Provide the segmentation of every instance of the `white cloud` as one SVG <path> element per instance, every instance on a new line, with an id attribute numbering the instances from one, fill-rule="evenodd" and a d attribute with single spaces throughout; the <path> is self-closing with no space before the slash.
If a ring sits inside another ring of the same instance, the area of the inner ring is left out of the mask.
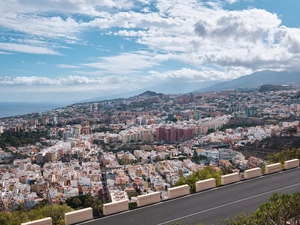
<path id="1" fill-rule="evenodd" d="M 203 68 L 200 70 L 196 70 L 188 68 L 183 68 L 179 70 L 172 71 L 168 71 L 163 73 L 161 73 L 154 71 L 150 71 L 151 76 L 149 78 L 150 80 L 154 80 L 158 81 L 158 83 L 162 82 L 166 82 L 171 80 L 174 81 L 190 82 L 195 81 L 199 82 L 212 81 L 224 81 L 233 78 L 237 78 L 242 74 L 248 74 L 252 72 L 251 70 L 242 68 L 243 67 L 235 67 L 233 68 L 229 68 L 225 71 L 223 70 L 219 70 L 208 68 Z"/>
<path id="2" fill-rule="evenodd" d="M 42 47 L 29 45 L 12 43 L 1 43 L 0 41 L 0 50 L 2 50 L 14 52 L 18 52 L 34 54 L 38 54 L 57 55 L 62 55 L 58 52 L 53 50 L 46 47 Z"/>
<path id="3" fill-rule="evenodd" d="M 171 81 L 180 82 L 194 82 L 192 81 L 202 82 L 216 80 L 220 81 L 228 79 L 228 77 L 238 77 L 241 72 L 243 73 L 252 72 L 248 70 L 232 68 L 227 71 L 218 71 L 207 68 L 202 68 L 202 70 L 196 70 L 188 68 L 183 68 L 181 69 L 162 73 L 155 71 L 151 71 L 147 74 L 125 75 L 95 76 L 96 77 L 78 76 L 70 76 L 57 78 L 53 78 L 32 76 L 28 77 L 24 76 L 16 77 L 0 77 L 0 89 L 12 92 L 24 92 L 22 91 L 31 92 L 68 92 L 72 93 L 76 92 L 97 91 L 112 91 L 120 89 L 123 91 L 137 90 L 151 86 L 157 85 Z"/>
<path id="4" fill-rule="evenodd" d="M 123 53 L 119 55 L 108 57 L 101 57 L 90 63 L 82 64 L 84 66 L 93 68 L 97 69 L 106 73 L 121 74 L 127 74 L 136 73 L 141 71 L 145 69 L 152 68 L 153 66 L 157 66 L 163 60 L 152 53 L 141 51 L 137 51 L 139 52 L 133 52 Z"/>
<path id="5" fill-rule="evenodd" d="M 36 15 L 19 14 L 8 12 L 10 13 L 4 13 L 0 18 L 0 26 L 6 29 L 14 30 L 20 32 L 24 33 L 28 35 L 40 37 L 55 38 L 77 39 L 76 36 L 78 34 L 82 31 L 84 23 L 77 22 L 77 21 L 70 17 L 68 17 L 65 19 L 57 16 L 55 17 L 48 17 Z"/>
<path id="6" fill-rule="evenodd" d="M 81 14 L 91 16 L 98 16 L 104 10 L 122 9 L 124 10 L 129 9 L 134 6 L 134 2 L 129 0 L 100 0 L 102 1 L 94 0 L 57 0 L 37 1 L 25 2 L 22 0 L 16 0 L 12 1 L 0 1 L 0 12 L 16 12 L 22 14 L 42 14 L 52 12 L 57 12 L 65 14 Z"/>
<path id="7" fill-rule="evenodd" d="M 57 67 L 60 68 L 73 69 L 82 68 L 82 66 L 74 65 L 62 64 L 58 64 Z"/>
<path id="8" fill-rule="evenodd" d="M 233 4 L 239 1 L 240 0 L 226 0 L 229 4 Z"/>
<path id="9" fill-rule="evenodd" d="M 9 52 L 6 52 L 0 51 L 0 54 L 8 55 L 6 54 L 13 54 Z"/>
<path id="10" fill-rule="evenodd" d="M 57 68 L 74 69 L 73 74 L 78 74 L 86 76 L 71 76 L 54 79 L 43 77 L 31 77 L 1 78 L 0 83 L 1 87 L 8 85 L 25 85 L 28 91 L 32 90 L 47 91 L 54 90 L 57 84 L 57 90 L 62 90 L 69 85 L 73 85 L 71 91 L 102 90 L 113 90 L 126 87 L 134 88 L 148 85 L 153 82 L 164 82 L 171 80 L 185 81 L 226 80 L 238 77 L 259 70 L 269 69 L 284 70 L 296 69 L 300 67 L 300 28 L 292 28 L 284 26 L 277 15 L 262 9 L 249 8 L 244 10 L 223 10 L 220 1 L 205 2 L 194 0 L 105 0 L 101 1 L 93 0 L 57 0 L 25 2 L 21 0 L 0 1 L 0 26 L 2 30 L 19 34 L 18 39 L 13 35 L 1 39 L 0 46 L 0 54 L 19 52 L 34 54 L 61 55 L 59 51 L 67 46 L 79 44 L 87 45 L 84 35 L 86 31 L 98 31 L 99 37 L 112 35 L 121 37 L 128 40 L 122 52 L 118 53 L 106 46 L 105 42 L 101 43 L 101 49 L 107 50 L 104 58 L 102 50 L 98 55 L 76 64 L 56 64 Z M 181 63 L 183 69 L 176 70 L 167 64 L 164 68 L 164 63 L 169 61 Z M 239 0 L 225 0 L 229 4 L 233 4 Z M 121 42 L 114 46 L 124 46 Z M 162 68 L 167 71 L 158 72 Z M 135 46 L 130 48 L 131 42 Z M 99 42 L 94 44 L 99 47 Z"/>

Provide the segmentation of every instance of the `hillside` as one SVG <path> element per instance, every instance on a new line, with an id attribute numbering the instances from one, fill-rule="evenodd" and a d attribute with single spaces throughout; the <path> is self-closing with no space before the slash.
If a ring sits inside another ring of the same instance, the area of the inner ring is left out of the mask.
<path id="1" fill-rule="evenodd" d="M 300 72 L 291 72 L 283 71 L 279 72 L 273 71 L 260 71 L 249 75 L 243 76 L 234 80 L 217 84 L 209 87 L 196 90 L 195 92 L 214 91 L 221 90 L 225 90 L 241 88 L 250 89 L 256 89 L 265 84 L 279 85 L 290 84 L 300 84 Z"/>
<path id="2" fill-rule="evenodd" d="M 260 157 L 258 158 L 266 159 L 266 156 L 274 154 L 283 150 L 285 150 L 295 148 L 300 148 L 300 137 L 271 137 L 273 138 L 268 138 L 259 142 L 260 141 L 256 141 L 255 143 L 244 146 L 238 148 L 237 151 L 241 152 L 247 158 L 250 156 Z"/>
<path id="3" fill-rule="evenodd" d="M 267 85 L 263 85 L 259 88 L 258 92 L 266 92 L 273 91 L 286 90 L 290 88 L 290 86 L 288 85 L 277 85 L 265 84 Z"/>
<path id="4" fill-rule="evenodd" d="M 157 93 L 153 91 L 149 91 L 150 90 L 143 92 L 143 93 L 138 95 L 138 97 L 147 97 L 160 96 L 160 97 L 164 94 L 160 93 Z"/>

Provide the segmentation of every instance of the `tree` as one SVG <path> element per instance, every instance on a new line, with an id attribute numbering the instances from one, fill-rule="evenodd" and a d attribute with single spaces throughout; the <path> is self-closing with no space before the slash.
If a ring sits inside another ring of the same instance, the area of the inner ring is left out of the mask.
<path id="1" fill-rule="evenodd" d="M 98 198 L 88 195 L 78 195 L 80 196 L 73 197 L 66 200 L 67 205 L 75 209 L 85 208 L 90 207 L 93 209 L 93 216 L 96 217 L 102 216 L 103 212 L 103 203 L 105 202 L 101 202 Z"/>
<path id="2" fill-rule="evenodd" d="M 282 165 L 284 162 L 284 161 L 292 159 L 300 159 L 300 148 L 296 149 L 297 148 L 291 148 L 293 149 L 288 149 L 277 153 L 272 155 L 269 155 L 267 158 L 267 160 L 271 163 L 280 162 Z"/>
<path id="3" fill-rule="evenodd" d="M 204 170 L 198 170 L 188 177 L 184 178 L 186 177 L 181 176 L 177 182 L 176 181 L 175 186 L 179 186 L 181 185 L 188 184 L 190 187 L 190 191 L 191 193 L 195 193 L 196 192 L 196 188 L 195 183 L 200 180 L 203 180 L 211 178 L 215 178 L 216 180 L 216 185 L 219 186 L 221 185 L 221 179 L 222 173 L 223 172 L 214 170 L 214 168 L 210 166 L 208 166 L 203 169 Z"/>
<path id="4" fill-rule="evenodd" d="M 53 225 L 64 225 L 64 214 L 73 210 L 73 209 L 68 206 L 64 204 L 65 205 L 48 205 L 40 209 L 42 216 L 43 214 L 43 218 L 47 217 L 51 217 Z"/>
<path id="5" fill-rule="evenodd" d="M 70 206 L 71 208 L 78 209 L 80 207 L 82 207 L 82 202 L 78 197 L 75 197 L 67 199 L 67 201 L 66 201 L 69 207 Z"/>
<path id="6" fill-rule="evenodd" d="M 48 217 L 52 218 L 53 225 L 61 225 L 65 224 L 64 221 L 64 214 L 73 210 L 73 209 L 68 206 L 64 204 L 62 205 L 47 205 L 43 206 L 35 207 L 33 209 L 26 211 L 14 211 L 10 213 L 5 212 L 1 212 L 0 215 L 0 224 L 11 225 L 19 225 L 22 223 L 36 220 Z"/>
<path id="7" fill-rule="evenodd" d="M 242 225 L 240 224 L 247 225 L 254 224 L 275 225 L 273 224 L 280 225 L 285 225 L 288 221 L 290 225 L 291 224 L 300 224 L 300 192 L 289 194 L 280 194 L 276 193 L 271 196 L 268 202 L 261 204 L 257 210 L 253 213 L 249 215 L 241 214 L 234 218 L 229 218 L 225 220 L 223 224 L 230 225 Z"/>

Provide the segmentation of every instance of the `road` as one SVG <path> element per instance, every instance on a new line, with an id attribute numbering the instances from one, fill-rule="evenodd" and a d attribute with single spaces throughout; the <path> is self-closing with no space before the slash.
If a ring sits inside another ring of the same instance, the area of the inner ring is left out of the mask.
<path id="1" fill-rule="evenodd" d="M 172 199 L 148 206 L 108 216 L 95 220 L 85 222 L 80 224 L 91 225 L 99 225 L 103 224 L 116 225 L 136 225 L 140 224 L 145 225 L 163 225 L 179 223 L 187 225 L 200 223 L 206 225 L 219 224 L 220 219 L 224 219 L 228 217 L 233 217 L 242 212 L 250 213 L 256 210 L 261 203 L 266 202 L 273 193 L 292 193 L 300 190 L 300 166 L 299 168 L 268 175 L 253 179 L 241 181 L 237 183 L 219 187 L 209 190 L 175 199 Z"/>

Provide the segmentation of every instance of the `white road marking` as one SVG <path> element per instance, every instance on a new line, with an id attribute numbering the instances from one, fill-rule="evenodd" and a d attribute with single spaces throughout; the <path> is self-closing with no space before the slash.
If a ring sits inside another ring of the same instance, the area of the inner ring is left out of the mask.
<path id="1" fill-rule="evenodd" d="M 263 193 L 253 196 L 242 199 L 232 202 L 215 207 L 205 210 L 195 213 L 190 214 L 185 216 L 179 217 L 175 219 L 171 220 L 161 223 L 157 224 L 160 225 L 166 224 L 172 222 L 173 222 L 187 218 L 193 216 L 197 215 L 210 211 L 224 207 L 230 205 L 238 203 L 244 201 L 254 198 L 279 191 L 293 187 L 298 186 L 300 185 L 300 183 L 292 185 L 277 189 Z"/>

